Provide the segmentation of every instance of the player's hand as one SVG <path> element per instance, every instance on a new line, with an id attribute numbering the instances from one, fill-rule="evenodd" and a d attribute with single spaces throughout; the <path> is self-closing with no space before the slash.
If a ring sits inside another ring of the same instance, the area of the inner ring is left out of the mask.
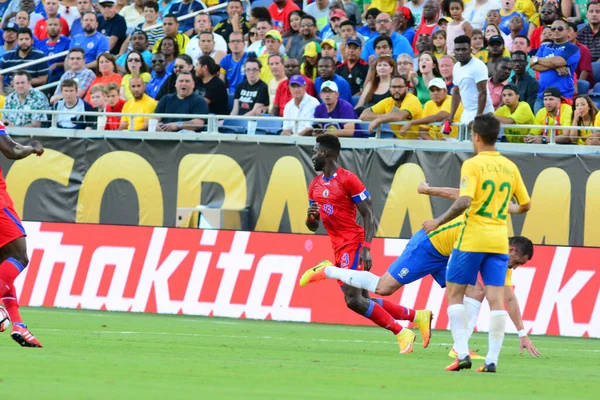
<path id="1" fill-rule="evenodd" d="M 38 155 L 36 156 L 40 156 L 44 153 L 44 149 L 41 143 L 37 140 L 33 140 L 33 141 L 29 143 L 29 145 L 32 149 L 32 153 Z"/>
<path id="2" fill-rule="evenodd" d="M 439 227 L 439 222 L 438 224 L 437 220 L 433 219 L 434 220 L 428 220 L 423 223 L 423 228 L 426 234 L 428 234 L 433 231 Z"/>
<path id="3" fill-rule="evenodd" d="M 359 263 L 362 263 L 363 267 L 365 271 L 370 271 L 370 270 L 372 266 L 372 260 L 371 256 L 370 249 L 366 247 L 362 247 L 361 252 L 359 258 Z"/>
<path id="4" fill-rule="evenodd" d="M 307 218 L 312 219 L 316 221 L 320 219 L 319 208 L 320 208 L 318 203 L 314 203 L 310 205 L 307 212 Z"/>
<path id="5" fill-rule="evenodd" d="M 525 336 L 520 338 L 520 354 L 523 354 L 523 350 L 526 349 L 529 353 L 529 354 L 532 358 L 539 357 L 540 357 L 540 353 L 528 337 L 529 336 Z"/>
<path id="6" fill-rule="evenodd" d="M 425 195 L 429 194 L 429 191 L 430 187 L 426 181 L 421 181 L 417 189 L 417 192 L 420 194 L 425 194 Z"/>

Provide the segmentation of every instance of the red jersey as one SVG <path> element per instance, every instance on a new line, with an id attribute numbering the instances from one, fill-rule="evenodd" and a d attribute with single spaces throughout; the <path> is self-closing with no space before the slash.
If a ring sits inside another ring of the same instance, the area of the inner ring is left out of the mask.
<path id="1" fill-rule="evenodd" d="M 2 171 L 0 167 L 0 209 L 7 207 L 13 207 L 13 203 L 7 191 L 6 183 L 3 177 Z M 8 134 L 7 133 L 5 125 L 0 121 L 0 136 L 4 136 Z"/>
<path id="2" fill-rule="evenodd" d="M 282 33 L 290 29 L 289 20 L 289 14 L 294 11 L 299 10 L 299 7 L 291 0 L 287 0 L 286 4 L 284 5 L 283 9 L 279 10 L 278 5 L 273 3 L 267 8 L 273 20 L 273 27 L 281 33 Z"/>
<path id="3" fill-rule="evenodd" d="M 290 80 L 286 79 L 279 84 L 277 88 L 276 93 L 274 100 L 274 105 L 279 106 L 279 116 L 283 118 L 283 114 L 285 106 L 292 98 L 291 93 L 289 89 L 289 81 Z M 303 75 L 306 82 L 306 93 L 313 97 L 317 98 L 315 91 L 314 84 L 311 79 Z"/>
<path id="4" fill-rule="evenodd" d="M 322 173 L 313 179 L 309 186 L 308 195 L 310 204 L 316 203 L 320 205 L 319 213 L 324 226 L 331 240 L 334 252 L 351 243 L 362 243 L 364 239 L 364 228 L 356 222 L 356 204 L 365 200 L 370 196 L 366 188 L 357 176 L 349 171 L 339 167 L 334 175 L 326 179 Z"/>
<path id="5" fill-rule="evenodd" d="M 121 117 L 117 116 L 112 116 L 108 115 L 105 130 L 118 130 L 120 126 Z M 120 113 L 125 105 L 126 101 L 120 98 L 119 101 L 114 107 L 110 105 L 106 105 L 106 112 L 109 113 L 113 112 Z"/>

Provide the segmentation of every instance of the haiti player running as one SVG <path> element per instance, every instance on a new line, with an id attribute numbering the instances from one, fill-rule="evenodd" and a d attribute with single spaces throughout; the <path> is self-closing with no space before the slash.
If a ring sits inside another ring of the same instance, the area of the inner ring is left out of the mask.
<path id="1" fill-rule="evenodd" d="M 21 319 L 14 285 L 14 281 L 28 264 L 28 260 L 25 236 L 25 231 L 17 214 L 14 209 L 13 203 L 6 189 L 6 183 L 0 172 L 0 296 L 12 322 L 11 338 L 22 346 L 27 347 L 42 347 L 41 343 L 33 336 Z M 0 150 L 8 159 L 17 160 L 25 158 L 32 154 L 39 156 L 45 151 L 39 141 L 35 140 L 24 146 L 13 141 L 8 135 L 4 125 L 0 122 Z"/>
<path id="2" fill-rule="evenodd" d="M 499 123 L 492 114 L 484 114 L 475 118 L 473 126 L 473 145 L 476 155 L 464 162 L 461 169 L 460 196 L 446 212 L 438 218 L 424 222 L 423 227 L 426 233 L 432 233 L 441 226 L 464 213 L 464 220 L 461 225 L 461 231 L 452 251 L 446 272 L 448 313 L 454 344 L 458 357 L 446 370 L 455 371 L 470 369 L 472 364 L 469 354 L 468 314 L 462 301 L 468 284 L 475 285 L 480 272 L 490 307 L 490 325 L 488 338 L 489 346 L 484 364 L 476 371 L 481 372 L 496 372 L 499 355 L 504 337 L 506 314 L 504 307 L 504 286 L 508 267 L 507 214 L 511 199 L 515 197 L 519 205 L 516 213 L 524 213 L 530 209 L 530 199 L 517 166 L 494 149 L 500 130 Z"/>
<path id="3" fill-rule="evenodd" d="M 370 252 L 370 245 L 374 232 L 372 204 L 368 191 L 356 175 L 340 167 L 338 160 L 341 147 L 338 137 L 330 134 L 324 134 L 317 137 L 313 152 L 312 159 L 315 170 L 324 172 L 314 178 L 309 187 L 309 200 L 310 204 L 307 215 L 306 225 L 313 233 L 319 226 L 319 220 L 323 219 L 323 224 L 331 240 L 335 258 L 335 269 L 361 269 L 370 270 L 372 262 Z M 414 310 L 403 307 L 382 299 L 370 299 L 368 293 L 347 285 L 343 285 L 346 304 L 353 311 L 368 318 L 376 324 L 394 333 L 397 337 L 401 353 L 412 353 L 415 335 L 410 329 L 404 329 L 396 320 L 411 320 L 419 329 L 423 337 L 425 347 L 429 342 L 432 313 L 427 310 Z M 364 229 L 356 221 L 356 208 L 363 217 Z M 328 261 L 324 261 L 314 268 L 334 265 Z M 301 280 L 299 285 L 303 286 L 307 283 Z"/>

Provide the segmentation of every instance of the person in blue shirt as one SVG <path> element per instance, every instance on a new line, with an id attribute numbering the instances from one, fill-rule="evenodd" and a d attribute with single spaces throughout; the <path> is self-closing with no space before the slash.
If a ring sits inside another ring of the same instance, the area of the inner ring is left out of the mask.
<path id="1" fill-rule="evenodd" d="M 414 51 L 409 41 L 403 36 L 395 31 L 394 30 L 394 23 L 391 17 L 385 13 L 380 13 L 376 18 L 376 23 L 378 35 L 372 35 L 363 48 L 361 55 L 361 59 L 368 61 L 370 55 L 375 55 L 375 48 L 374 44 L 376 39 L 379 37 L 390 37 L 393 45 L 392 53 L 394 60 L 401 54 L 408 54 L 414 57 Z"/>
<path id="2" fill-rule="evenodd" d="M 109 39 L 97 31 L 98 25 L 98 20 L 96 14 L 90 11 L 85 13 L 82 17 L 82 23 L 84 31 L 84 34 L 80 34 L 73 37 L 69 48 L 80 48 L 84 49 L 86 53 L 85 56 L 86 67 L 92 69 L 96 67 L 96 59 L 101 53 L 109 51 Z"/>
<path id="3" fill-rule="evenodd" d="M 234 94 L 238 85 L 241 84 L 245 77 L 243 66 L 248 58 L 248 54 L 244 52 L 244 36 L 242 32 L 231 32 L 229 39 L 229 50 L 232 52 L 221 59 L 220 64 L 222 70 L 221 75 L 221 79 L 226 83 L 229 94 Z"/>
<path id="4" fill-rule="evenodd" d="M 396 10 L 394 16 L 396 20 L 396 31 L 406 38 L 410 42 L 408 43 L 413 43 L 416 32 L 414 28 L 415 26 L 415 18 L 409 8 L 405 7 L 401 7 Z"/>
<path id="5" fill-rule="evenodd" d="M 37 49 L 41 51 L 47 56 L 63 52 L 68 50 L 70 45 L 71 40 L 67 37 L 61 34 L 61 26 L 60 19 L 56 17 L 47 19 L 47 29 L 48 37 L 40 42 L 36 47 Z M 50 72 L 49 74 L 48 83 L 57 82 L 64 73 L 64 65 L 65 57 L 60 57 L 48 61 Z"/>
<path id="6" fill-rule="evenodd" d="M 161 88 L 167 79 L 171 75 L 166 70 L 166 60 L 165 55 L 160 52 L 153 55 L 151 60 L 152 72 L 152 76 L 150 80 L 146 85 L 146 92 L 150 97 L 155 98 Z"/>
<path id="7" fill-rule="evenodd" d="M 564 20 L 558 19 L 553 22 L 551 26 L 554 36 L 554 42 L 549 44 L 543 44 L 538 51 L 536 55 L 530 59 L 531 68 L 535 71 L 539 72 L 539 82 L 538 99 L 536 100 L 534 113 L 543 107 L 543 99 L 544 91 L 549 87 L 557 87 L 560 91 L 562 96 L 571 99 L 574 92 L 574 74 L 580 59 L 580 50 L 576 45 L 568 41 L 568 23 Z"/>
<path id="8" fill-rule="evenodd" d="M 361 34 L 365 39 L 371 38 L 373 36 L 378 36 L 376 24 L 376 17 L 382 12 L 376 8 L 370 8 L 366 14 L 366 21 L 367 23 L 358 29 L 357 28 L 357 32 Z"/>
<path id="9" fill-rule="evenodd" d="M 175 3 L 171 6 L 170 13 L 176 15 L 178 18 L 197 11 L 202 10 L 207 8 L 202 2 L 195 0 L 184 0 Z M 190 36 L 193 34 L 194 26 L 194 18 L 187 18 L 189 19 L 181 20 L 179 28 L 180 32 Z"/>
<path id="10" fill-rule="evenodd" d="M 70 37 L 72 38 L 79 34 L 83 34 L 84 32 L 82 25 L 82 17 L 86 12 L 93 11 L 92 0 L 77 0 L 77 10 L 80 14 L 80 18 L 75 19 L 72 23 L 70 29 Z"/>
<path id="11" fill-rule="evenodd" d="M 352 92 L 349 83 L 343 78 L 335 73 L 336 62 L 332 57 L 324 56 L 318 62 L 318 76 L 314 82 L 317 95 L 320 93 L 320 88 L 325 81 L 332 81 L 336 83 L 338 90 L 339 98 L 351 103 L 352 101 Z"/>

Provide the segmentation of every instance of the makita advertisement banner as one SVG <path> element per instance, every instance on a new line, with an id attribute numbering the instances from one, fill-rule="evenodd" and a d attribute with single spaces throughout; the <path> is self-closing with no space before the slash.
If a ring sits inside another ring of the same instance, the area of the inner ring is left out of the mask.
<path id="1" fill-rule="evenodd" d="M 291 321 L 348 324 L 372 324 L 369 320 L 355 314 L 346 308 L 341 290 L 335 280 L 300 287 L 297 282 L 303 271 L 332 256 L 329 238 L 323 235 L 313 235 L 105 225 L 25 222 L 30 264 L 15 282 L 21 305 L 180 314 Z M 523 315 L 525 328 L 529 333 L 567 336 L 600 337 L 600 248 L 536 246 L 533 260 L 514 271 L 513 282 Z M 408 307 L 431 309 L 435 315 L 434 324 L 435 329 L 448 329 L 444 291 L 429 277 L 405 287 L 389 299 Z M 402 253 L 407 241 L 403 239 L 376 239 L 372 245 L 373 272 L 380 275 L 395 258 Z M 483 306 L 477 329 L 486 331 L 489 309 Z M 514 326 L 507 321 L 507 331 L 514 332 Z"/>
<path id="2" fill-rule="evenodd" d="M 309 233 L 304 223 L 308 205 L 307 186 L 316 175 L 310 159 L 312 150 L 310 145 L 229 141 L 146 141 L 130 139 L 68 139 L 45 137 L 41 140 L 47 149 L 42 157 L 32 157 L 13 163 L 2 158 L 2 166 L 16 210 L 24 220 L 178 227 L 178 210 L 202 205 L 232 210 L 246 210 L 247 224 L 237 225 L 245 230 L 269 232 Z M 532 198 L 532 210 L 524 216 L 516 216 L 509 219 L 511 233 L 527 236 L 536 244 L 583 246 L 600 246 L 600 155 L 569 155 L 516 153 L 506 153 L 519 167 Z M 444 212 L 451 202 L 417 194 L 416 187 L 425 178 L 431 185 L 458 187 L 462 162 L 473 154 L 468 152 L 408 150 L 388 148 L 343 149 L 340 164 L 358 175 L 371 193 L 378 225 L 377 237 L 408 238 L 421 227 L 423 221 Z"/>

